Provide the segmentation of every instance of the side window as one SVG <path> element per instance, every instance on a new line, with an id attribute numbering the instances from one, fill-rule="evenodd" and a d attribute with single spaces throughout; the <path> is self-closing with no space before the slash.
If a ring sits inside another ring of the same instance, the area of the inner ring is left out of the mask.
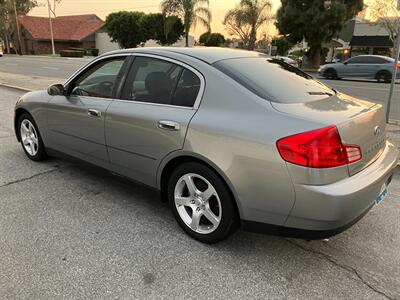
<path id="1" fill-rule="evenodd" d="M 199 77 L 195 74 L 189 70 L 185 69 L 182 73 L 179 81 L 171 104 L 175 105 L 189 107 L 193 107 L 199 93 L 200 88 L 201 84 Z"/>
<path id="2" fill-rule="evenodd" d="M 122 99 L 127 100 L 132 100 L 142 102 L 164 104 L 171 104 L 173 95 L 182 72 L 182 67 L 167 61 L 148 57 L 136 57 L 125 84 L 122 96 Z"/>
<path id="3" fill-rule="evenodd" d="M 369 59 L 369 63 L 374 64 L 385 64 L 390 62 L 382 58 L 378 57 L 370 57 Z"/>
<path id="4" fill-rule="evenodd" d="M 114 89 L 116 85 L 118 76 L 121 70 L 123 64 L 125 60 L 125 57 L 118 57 L 118 58 L 106 60 L 97 64 L 93 67 L 92 67 L 82 75 L 78 79 L 74 81 L 72 89 L 72 95 L 105 98 L 112 98 Z"/>
<path id="5" fill-rule="evenodd" d="M 357 57 L 350 59 L 348 62 L 348 64 L 362 64 L 369 63 L 366 60 L 366 58 L 362 57 Z"/>

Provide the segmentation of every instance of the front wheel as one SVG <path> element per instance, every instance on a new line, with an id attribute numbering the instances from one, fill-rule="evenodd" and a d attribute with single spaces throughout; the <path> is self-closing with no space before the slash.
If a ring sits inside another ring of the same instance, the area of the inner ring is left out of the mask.
<path id="1" fill-rule="evenodd" d="M 331 68 L 327 69 L 324 73 L 323 76 L 328 79 L 334 79 L 332 80 L 338 79 L 338 75 L 336 70 Z"/>
<path id="2" fill-rule="evenodd" d="M 235 204 L 230 192 L 224 181 L 211 169 L 199 163 L 185 163 L 174 170 L 170 178 L 168 186 L 168 196 L 170 206 L 178 223 L 186 233 L 193 238 L 205 243 L 215 243 L 223 240 L 227 237 L 237 228 L 238 222 L 238 218 Z"/>
<path id="3" fill-rule="evenodd" d="M 23 113 L 20 117 L 18 123 L 18 131 L 21 145 L 28 158 L 34 161 L 39 161 L 43 160 L 47 157 L 41 136 L 37 126 L 35 122 L 31 116 L 27 113 Z"/>

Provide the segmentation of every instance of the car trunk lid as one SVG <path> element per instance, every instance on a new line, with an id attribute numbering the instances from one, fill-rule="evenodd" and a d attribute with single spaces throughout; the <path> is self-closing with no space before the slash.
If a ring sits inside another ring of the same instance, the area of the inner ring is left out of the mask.
<path id="1" fill-rule="evenodd" d="M 272 106 L 278 111 L 304 119 L 308 119 L 320 122 L 323 126 L 336 125 L 344 145 L 356 145 L 360 147 L 362 152 L 362 159 L 348 166 L 350 177 L 364 169 L 379 157 L 383 150 L 386 143 L 386 128 L 385 113 L 382 105 L 360 100 L 346 95 L 338 94 L 314 101 L 303 103 L 294 103 L 288 104 L 272 102 Z"/>

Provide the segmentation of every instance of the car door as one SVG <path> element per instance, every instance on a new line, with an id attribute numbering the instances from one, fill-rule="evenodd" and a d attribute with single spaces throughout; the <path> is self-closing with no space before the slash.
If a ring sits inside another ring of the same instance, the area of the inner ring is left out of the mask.
<path id="1" fill-rule="evenodd" d="M 108 58 L 95 62 L 74 78 L 67 86 L 66 96 L 56 96 L 51 99 L 49 104 L 48 123 L 48 137 L 52 148 L 89 161 L 98 164 L 103 165 L 109 162 L 107 151 L 105 144 L 104 129 L 105 114 L 108 107 L 113 100 L 121 78 L 125 66 L 126 56 L 115 56 L 117 57 Z"/>
<path id="2" fill-rule="evenodd" d="M 183 148 L 186 133 L 189 124 L 196 111 L 204 89 L 204 79 L 202 75 L 191 67 L 170 59 L 140 54 L 135 58 L 126 80 L 120 100 L 116 100 L 109 106 L 106 117 L 105 131 L 107 146 L 111 164 L 116 172 L 152 186 L 156 186 L 156 177 L 157 169 L 162 159 L 170 153 Z"/>
<path id="3" fill-rule="evenodd" d="M 364 70 L 363 69 L 365 62 L 361 56 L 359 56 L 350 59 L 345 62 L 341 74 L 338 76 L 343 77 L 362 77 L 363 75 Z"/>

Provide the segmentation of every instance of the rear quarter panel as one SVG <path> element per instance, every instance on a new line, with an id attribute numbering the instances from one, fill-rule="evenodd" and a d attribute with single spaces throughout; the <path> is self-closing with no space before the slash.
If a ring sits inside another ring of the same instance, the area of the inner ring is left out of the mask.
<path id="1" fill-rule="evenodd" d="M 318 126 L 309 122 L 289 118 L 273 110 L 269 102 L 256 96 L 228 77 L 215 69 L 204 74 L 207 79 L 206 90 L 200 107 L 190 124 L 184 147 L 185 151 L 195 153 L 212 162 L 225 176 L 233 190 L 242 219 L 279 225 L 284 223 L 295 202 L 295 194 L 291 178 L 286 165 L 276 148 L 276 141 L 282 137 L 292 134 L 294 130 L 309 130 Z"/>

